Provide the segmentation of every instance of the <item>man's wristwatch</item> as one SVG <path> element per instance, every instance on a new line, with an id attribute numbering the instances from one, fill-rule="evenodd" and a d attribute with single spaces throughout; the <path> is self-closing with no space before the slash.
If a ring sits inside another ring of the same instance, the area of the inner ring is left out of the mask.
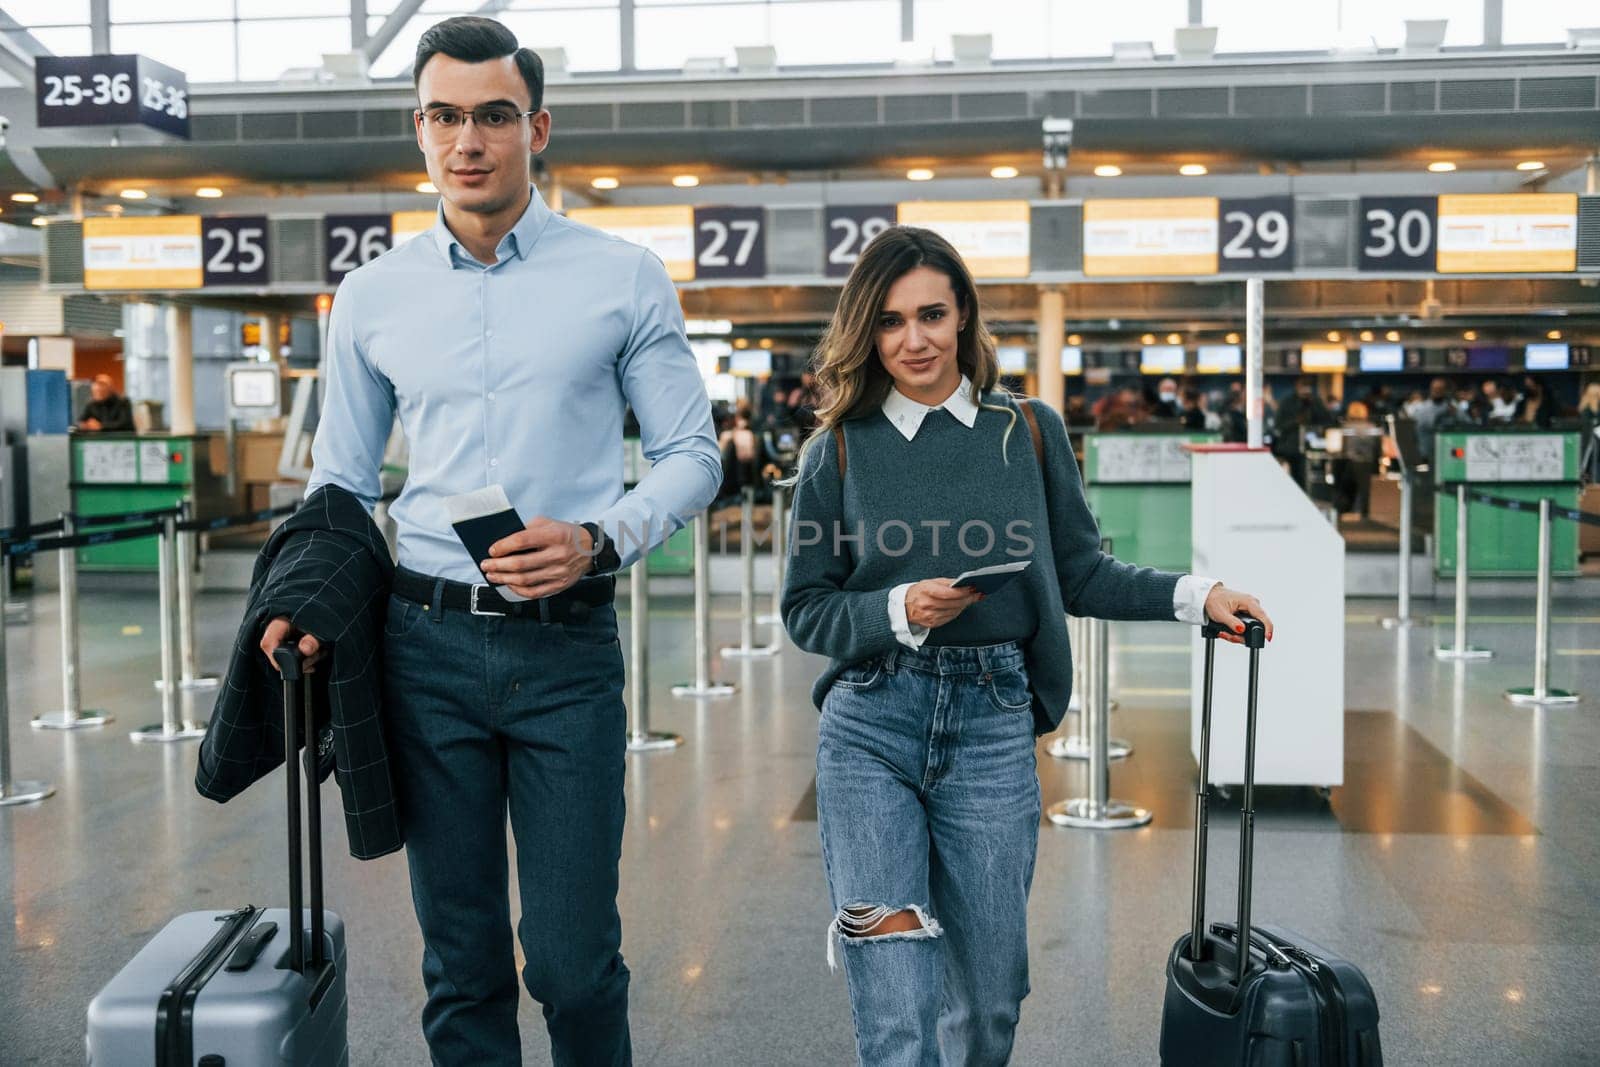
<path id="1" fill-rule="evenodd" d="M 599 524 L 592 522 L 584 522 L 579 525 L 588 532 L 592 540 L 591 567 L 588 574 L 592 576 L 609 575 L 620 569 L 622 561 L 613 541 L 607 537 Z"/>

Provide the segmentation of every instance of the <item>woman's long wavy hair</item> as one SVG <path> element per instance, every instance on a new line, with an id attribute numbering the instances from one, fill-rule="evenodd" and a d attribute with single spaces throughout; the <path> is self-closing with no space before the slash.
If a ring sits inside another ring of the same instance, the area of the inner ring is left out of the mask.
<path id="1" fill-rule="evenodd" d="M 930 267 L 948 276 L 959 312 L 966 317 L 957 339 L 957 363 L 971 382 L 980 407 L 1007 413 L 1012 419 L 1002 440 L 1002 454 L 1017 419 L 1015 408 L 983 403 L 992 393 L 1006 394 L 1000 386 L 995 340 L 982 319 L 976 284 L 957 251 L 940 235 L 923 227 L 897 226 L 887 229 L 867 245 L 844 284 L 834 316 L 817 346 L 812 362 L 819 391 L 816 428 L 801 451 L 797 468 L 803 469 L 806 455 L 841 422 L 877 411 L 893 386 L 893 379 L 884 368 L 876 347 L 876 332 L 890 289 L 902 276 L 919 267 Z"/>

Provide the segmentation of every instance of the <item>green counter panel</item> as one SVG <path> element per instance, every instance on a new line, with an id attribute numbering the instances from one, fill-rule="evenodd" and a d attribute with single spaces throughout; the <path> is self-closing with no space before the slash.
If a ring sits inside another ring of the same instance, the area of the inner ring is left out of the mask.
<path id="1" fill-rule="evenodd" d="M 74 435 L 71 451 L 73 510 L 82 515 L 109 515 L 173 507 L 191 498 L 197 441 L 193 438 L 108 433 Z M 77 549 L 78 566 L 87 571 L 156 571 L 158 564 L 157 541 L 151 538 Z"/>
<path id="2" fill-rule="evenodd" d="M 107 515 L 174 507 L 187 498 L 188 492 L 185 486 L 78 486 L 74 488 L 75 510 L 81 515 Z M 158 566 L 158 551 L 156 538 L 123 541 L 77 549 L 78 566 L 84 570 L 127 571 L 146 571 L 154 573 Z"/>
<path id="3" fill-rule="evenodd" d="M 1436 438 L 1434 459 L 1439 483 L 1446 486 L 1463 481 L 1481 491 L 1506 498 L 1533 501 L 1548 497 L 1561 507 L 1576 508 L 1579 496 L 1578 469 L 1582 441 L 1577 433 L 1545 430 L 1467 431 L 1441 431 Z M 1518 512 L 1469 501 L 1469 575 L 1487 577 L 1535 577 L 1537 570 L 1538 542 L 1538 512 Z M 1454 577 L 1456 567 L 1456 532 L 1457 502 L 1452 492 L 1435 495 L 1435 571 L 1441 577 Z M 1552 572 L 1556 575 L 1578 574 L 1578 530 L 1573 523 L 1557 520 L 1552 525 Z"/>
<path id="4" fill-rule="evenodd" d="M 690 524 L 672 535 L 661 545 L 651 552 L 648 558 L 648 567 L 650 575 L 689 575 L 693 573 L 694 553 L 694 525 Z"/>
<path id="5" fill-rule="evenodd" d="M 1188 459 L 1181 449 L 1186 444 L 1217 442 L 1217 433 L 1164 434 L 1085 434 L 1084 439 L 1084 473 L 1086 498 L 1099 523 L 1102 537 L 1110 539 L 1117 559 L 1161 569 L 1187 572 L 1192 564 L 1191 523 L 1191 494 Z"/>

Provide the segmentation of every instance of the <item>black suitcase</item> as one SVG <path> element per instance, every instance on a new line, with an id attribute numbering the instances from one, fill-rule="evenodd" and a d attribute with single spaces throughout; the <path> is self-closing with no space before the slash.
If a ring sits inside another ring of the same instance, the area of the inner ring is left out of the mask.
<path id="1" fill-rule="evenodd" d="M 1245 643 L 1250 653 L 1245 768 L 1242 795 L 1238 923 L 1204 924 L 1213 669 L 1217 636 L 1225 631 L 1219 624 L 1207 623 L 1203 630 L 1205 657 L 1199 781 L 1196 797 L 1191 931 L 1178 939 L 1169 956 L 1160 1043 L 1161 1063 L 1175 1067 L 1382 1067 L 1377 1003 L 1370 985 L 1360 969 L 1293 932 L 1270 926 L 1252 928 L 1250 912 L 1253 869 L 1253 799 L 1259 658 L 1266 636 L 1263 623 L 1246 617 Z M 1248 947 L 1239 952 L 1240 930 Z"/>
<path id="2" fill-rule="evenodd" d="M 301 900 L 300 769 L 294 746 L 303 701 L 306 739 L 316 737 L 309 682 L 303 682 L 300 653 L 291 646 L 276 650 L 284 685 L 290 893 L 288 909 L 245 907 L 232 912 L 205 911 L 182 914 L 157 933 L 96 996 L 88 1008 L 87 1057 L 92 1067 L 282 1067 L 344 1067 L 348 1064 L 345 933 L 338 915 L 323 910 L 318 779 L 315 773 L 314 742 L 307 745 L 306 761 L 310 899 L 309 924 Z"/>

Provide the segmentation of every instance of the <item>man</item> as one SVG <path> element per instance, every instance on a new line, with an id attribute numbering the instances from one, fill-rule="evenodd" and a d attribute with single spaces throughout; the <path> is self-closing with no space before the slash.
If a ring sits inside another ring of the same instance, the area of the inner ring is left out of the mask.
<path id="1" fill-rule="evenodd" d="M 1445 379 L 1435 377 L 1430 383 L 1428 397 L 1414 409 L 1412 416 L 1415 422 L 1418 445 L 1426 462 L 1432 465 L 1434 443 L 1440 424 L 1451 420 L 1456 411 L 1451 399 L 1449 382 Z"/>
<path id="2" fill-rule="evenodd" d="M 1278 406 L 1274 427 L 1274 451 L 1280 459 L 1288 463 L 1291 475 L 1297 484 L 1305 485 L 1305 436 L 1307 431 L 1324 429 L 1334 424 L 1333 418 L 1315 392 L 1315 383 L 1311 377 L 1303 375 L 1296 380 L 1293 393 Z"/>
<path id="3" fill-rule="evenodd" d="M 552 117 L 542 108 L 543 64 L 497 21 L 461 16 L 430 27 L 417 44 L 415 135 L 443 202 L 433 229 L 345 277 L 332 310 L 326 361 L 327 397 L 314 445 L 311 488 L 337 483 L 373 505 L 384 445 L 397 412 L 410 445 L 409 479 L 390 512 L 397 522 L 399 563 L 388 605 L 384 644 L 385 714 L 417 916 L 425 943 L 423 1029 L 435 1064 L 476 1066 L 520 1064 L 505 828 L 508 810 L 516 847 L 525 985 L 542 1007 L 556 1065 L 631 1063 L 617 890 L 624 803 L 625 712 L 610 572 L 629 564 L 713 500 L 721 474 L 707 396 L 686 339 L 677 296 L 660 261 L 640 248 L 555 216 L 530 185 L 531 156 L 547 147 Z M 474 559 L 452 530 L 450 497 L 499 485 L 527 528 L 494 544 L 488 560 Z M 636 414 L 651 470 L 632 492 L 622 494 L 624 405 Z M 280 618 L 269 625 L 262 648 L 293 638 L 315 664 L 321 644 Z"/>
<path id="4" fill-rule="evenodd" d="M 131 406 L 126 398 L 118 394 L 112 378 L 104 373 L 95 376 L 91 383 L 91 399 L 85 406 L 80 416 L 78 428 L 87 431 L 131 431 L 135 429 Z"/>
<path id="5" fill-rule="evenodd" d="M 1180 402 L 1179 385 L 1173 377 L 1163 377 L 1159 383 L 1156 401 L 1152 409 L 1152 417 L 1159 419 L 1180 419 L 1183 414 L 1183 407 Z"/>

